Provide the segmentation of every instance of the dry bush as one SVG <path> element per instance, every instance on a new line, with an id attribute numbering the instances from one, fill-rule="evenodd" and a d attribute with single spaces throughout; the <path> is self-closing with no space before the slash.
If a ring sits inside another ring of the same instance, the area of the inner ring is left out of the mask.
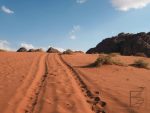
<path id="1" fill-rule="evenodd" d="M 106 55 L 108 56 L 101 56 L 97 58 L 95 62 L 90 65 L 90 66 L 95 67 L 99 67 L 103 65 L 111 65 L 115 64 L 113 65 L 126 66 L 118 60 L 115 60 L 111 58 L 113 57 Z"/>
<path id="2" fill-rule="evenodd" d="M 149 69 L 149 63 L 148 63 L 145 61 L 141 59 L 137 60 L 135 60 L 133 64 L 131 65 L 135 67 L 142 68 Z"/>
<path id="3" fill-rule="evenodd" d="M 119 53 L 110 53 L 109 56 L 114 57 L 119 56 L 121 54 Z"/>
<path id="4" fill-rule="evenodd" d="M 109 54 L 103 53 L 99 53 L 99 56 L 107 56 Z"/>

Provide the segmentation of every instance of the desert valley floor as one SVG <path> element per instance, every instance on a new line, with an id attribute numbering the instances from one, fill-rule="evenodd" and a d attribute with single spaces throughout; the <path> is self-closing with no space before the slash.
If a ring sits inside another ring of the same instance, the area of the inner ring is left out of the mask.
<path id="1" fill-rule="evenodd" d="M 105 111 L 107 113 L 149 113 L 150 109 L 150 70 L 146 69 L 138 68 L 130 66 L 136 59 L 144 59 L 150 63 L 150 59 L 149 58 L 129 56 L 115 56 L 114 59 L 118 59 L 124 63 L 128 66 L 106 65 L 99 67 L 86 67 L 90 64 L 96 60 L 99 54 L 91 54 L 75 53 L 70 55 L 50 54 L 42 52 L 30 53 L 0 52 L 0 113 L 100 113 Z"/>

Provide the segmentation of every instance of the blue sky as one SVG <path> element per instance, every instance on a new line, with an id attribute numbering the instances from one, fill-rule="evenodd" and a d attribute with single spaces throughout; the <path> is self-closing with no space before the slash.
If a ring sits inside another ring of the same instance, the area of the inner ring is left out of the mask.
<path id="1" fill-rule="evenodd" d="M 50 46 L 61 49 L 61 48 L 65 49 L 70 48 L 74 50 L 81 50 L 85 51 L 92 47 L 96 46 L 102 39 L 116 35 L 121 32 L 128 32 L 133 33 L 142 32 L 146 32 L 150 31 L 150 12 L 149 14 L 150 8 L 150 0 L 0 0 L 0 48 L 5 49 L 16 49 L 20 47 L 20 46 L 24 46 L 28 48 L 39 48 L 41 47 L 46 49 Z"/>

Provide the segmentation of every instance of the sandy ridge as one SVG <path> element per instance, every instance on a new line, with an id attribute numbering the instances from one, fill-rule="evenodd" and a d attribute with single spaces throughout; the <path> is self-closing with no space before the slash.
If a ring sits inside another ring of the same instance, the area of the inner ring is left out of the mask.
<path id="1" fill-rule="evenodd" d="M 29 113 L 33 108 L 34 103 L 35 105 L 35 100 L 36 96 L 38 93 L 41 83 L 42 83 L 45 71 L 45 63 L 46 55 L 42 55 L 39 59 L 34 60 L 28 75 L 26 77 L 24 81 L 21 86 L 17 89 L 17 92 L 9 103 L 8 107 L 7 107 L 6 111 L 3 112 L 5 113 Z M 37 65 L 37 68 L 35 72 L 32 72 L 32 67 L 34 66 Z M 32 75 L 34 74 L 35 76 Z"/>
<path id="2" fill-rule="evenodd" d="M 63 59 L 68 63 L 74 68 L 91 91 L 95 93 L 96 92 L 100 92 L 100 96 L 103 101 L 104 99 L 106 103 L 107 101 L 107 105 L 105 108 L 106 113 L 149 113 L 148 109 L 149 107 L 149 87 L 148 89 L 150 79 L 149 72 L 149 70 L 136 68 L 131 66 L 125 67 L 113 65 L 105 65 L 101 67 L 84 67 L 92 63 L 96 60 L 97 56 L 98 55 L 79 54 L 75 54 L 77 55 L 62 55 Z M 136 99 L 132 99 L 132 103 L 130 103 L 130 99 L 131 99 L 130 95 L 130 91 L 141 91 L 140 88 L 143 88 L 144 86 L 145 88 L 141 94 L 136 94 L 142 96 L 138 98 L 140 98 L 144 100 L 144 102 L 140 101 L 139 103 L 136 103 Z M 139 57 L 121 56 L 119 56 L 115 59 L 119 59 L 121 62 L 130 64 L 133 62 L 137 59 L 139 59 Z M 134 106 L 130 106 L 135 104 L 135 102 L 138 107 L 138 108 Z M 146 61 L 149 62 L 149 58 L 145 58 Z"/>
<path id="3" fill-rule="evenodd" d="M 61 55 L 60 56 L 60 60 L 67 66 L 69 70 L 71 70 L 73 74 L 71 74 L 75 76 L 74 77 L 76 81 L 80 87 L 80 88 L 87 99 L 87 101 L 90 105 L 92 109 L 95 113 L 105 113 L 105 107 L 106 103 L 100 99 L 101 98 L 97 96 L 97 95 L 90 91 L 90 90 L 81 78 L 77 71 L 69 64 L 65 61 Z"/>

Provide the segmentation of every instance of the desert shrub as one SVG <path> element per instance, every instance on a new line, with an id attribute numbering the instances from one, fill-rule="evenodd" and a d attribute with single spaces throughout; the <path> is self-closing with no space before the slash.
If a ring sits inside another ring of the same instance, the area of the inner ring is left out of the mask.
<path id="1" fill-rule="evenodd" d="M 102 56 L 97 58 L 95 62 L 90 65 L 90 66 L 97 67 L 104 65 L 113 65 L 114 64 L 115 65 L 124 66 L 124 64 L 117 60 L 112 59 L 112 57 L 108 55 L 106 56 Z"/>
<path id="2" fill-rule="evenodd" d="M 101 66 L 105 64 L 109 64 L 112 65 L 113 63 L 112 59 L 110 58 L 112 57 L 106 56 L 105 57 L 101 57 L 97 58 L 93 65 L 96 66 Z"/>
<path id="3" fill-rule="evenodd" d="M 148 63 L 141 59 L 137 60 L 135 60 L 133 64 L 131 65 L 139 68 L 141 68 L 149 69 L 149 63 Z"/>
<path id="4" fill-rule="evenodd" d="M 146 57 L 148 56 L 144 53 L 136 53 L 135 56 Z"/>
<path id="5" fill-rule="evenodd" d="M 115 57 L 116 56 L 120 55 L 120 53 L 110 53 L 109 56 Z"/>
<path id="6" fill-rule="evenodd" d="M 72 54 L 74 52 L 72 50 L 68 49 L 62 53 L 65 54 Z"/>
<path id="7" fill-rule="evenodd" d="M 125 64 L 118 60 L 113 60 L 113 64 L 115 65 L 122 66 L 129 66 Z"/>
<path id="8" fill-rule="evenodd" d="M 109 54 L 107 54 L 102 52 L 98 54 L 100 55 L 98 56 L 105 56 Z"/>

